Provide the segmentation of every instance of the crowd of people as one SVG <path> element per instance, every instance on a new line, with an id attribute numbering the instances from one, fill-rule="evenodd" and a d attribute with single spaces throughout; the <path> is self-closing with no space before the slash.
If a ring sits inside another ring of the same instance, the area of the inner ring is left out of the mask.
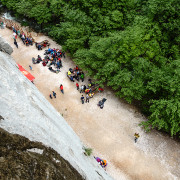
<path id="1" fill-rule="evenodd" d="M 26 46 L 33 45 L 33 39 L 30 33 L 26 33 L 28 34 L 26 36 L 25 33 L 21 30 L 23 29 L 18 28 L 20 27 L 16 25 L 17 26 L 12 26 L 13 34 L 13 36 L 14 42 L 17 42 L 17 38 L 18 36 Z M 17 43 L 16 44 L 14 43 L 16 46 Z"/>
<path id="2" fill-rule="evenodd" d="M 41 61 L 43 66 L 48 66 L 48 69 L 52 72 L 56 73 L 60 72 L 60 68 L 64 67 L 62 66 L 62 62 L 61 58 L 64 57 L 65 57 L 65 53 L 58 49 L 52 48 L 54 49 L 50 48 L 49 49 L 45 51 L 44 56 L 45 54 L 44 58 L 41 58 L 41 57 L 39 54 L 37 58 L 32 57 L 34 58 L 32 58 L 32 63 L 35 64 L 39 64 Z"/>
<path id="3" fill-rule="evenodd" d="M 9 30 L 10 28 L 13 32 L 14 45 L 18 48 L 17 38 L 19 37 L 26 46 L 33 45 L 34 39 L 32 37 L 31 33 L 27 32 L 24 32 L 20 26 L 16 23 L 11 20 L 3 18 L 0 19 L 1 29 L 4 29 L 6 26 Z"/>
<path id="4" fill-rule="evenodd" d="M 75 82 L 76 80 L 76 87 L 79 92 L 80 90 L 80 93 L 85 93 L 85 98 L 84 95 L 81 95 L 80 99 L 82 104 L 84 104 L 84 102 L 89 103 L 89 99 L 93 97 L 95 94 L 95 93 L 99 92 L 103 92 L 105 90 L 102 88 L 98 86 L 100 85 L 93 83 L 91 79 L 88 79 L 88 84 L 86 85 L 82 84 L 79 88 L 79 81 L 84 82 L 84 72 L 77 66 L 76 65 L 73 69 L 71 68 L 70 67 L 68 72 L 67 73 L 67 77 L 71 80 L 69 81 Z"/>

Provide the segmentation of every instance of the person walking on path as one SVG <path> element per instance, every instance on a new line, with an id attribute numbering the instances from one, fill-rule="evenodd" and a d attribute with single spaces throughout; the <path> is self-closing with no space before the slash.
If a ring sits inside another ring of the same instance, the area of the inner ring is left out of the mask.
<path id="1" fill-rule="evenodd" d="M 80 84 L 76 83 L 77 90 L 79 90 L 79 85 Z"/>
<path id="2" fill-rule="evenodd" d="M 81 99 L 82 104 L 84 104 L 84 96 L 82 94 Z"/>
<path id="3" fill-rule="evenodd" d="M 30 64 L 29 66 L 30 70 L 32 70 L 32 66 Z"/>
<path id="4" fill-rule="evenodd" d="M 54 98 L 56 98 L 56 93 L 53 91 L 52 90 Z"/>
<path id="5" fill-rule="evenodd" d="M 140 133 L 136 133 L 134 134 L 134 138 L 135 144 L 140 136 L 139 135 L 139 134 Z"/>
<path id="6" fill-rule="evenodd" d="M 88 94 L 86 96 L 86 103 L 89 103 L 89 98 L 90 98 Z"/>
<path id="7" fill-rule="evenodd" d="M 52 99 L 52 95 L 50 93 L 49 97 Z"/>
<path id="8" fill-rule="evenodd" d="M 63 85 L 61 83 L 60 88 L 61 91 L 64 95 Z"/>
<path id="9" fill-rule="evenodd" d="M 16 39 L 14 39 L 14 43 L 17 48 L 18 48 L 18 45 Z"/>

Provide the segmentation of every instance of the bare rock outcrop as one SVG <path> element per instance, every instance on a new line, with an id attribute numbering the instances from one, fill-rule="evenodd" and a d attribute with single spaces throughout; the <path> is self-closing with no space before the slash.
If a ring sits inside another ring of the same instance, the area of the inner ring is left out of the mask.
<path id="1" fill-rule="evenodd" d="M 0 51 L 4 52 L 10 55 L 12 54 L 13 50 L 11 46 L 7 43 L 4 41 L 5 40 L 0 37 Z"/>

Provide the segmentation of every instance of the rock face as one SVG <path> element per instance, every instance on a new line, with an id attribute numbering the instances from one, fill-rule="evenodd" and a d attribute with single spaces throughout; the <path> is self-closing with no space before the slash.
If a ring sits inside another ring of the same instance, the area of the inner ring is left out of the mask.
<path id="1" fill-rule="evenodd" d="M 9 44 L 5 42 L 4 41 L 0 36 L 0 51 L 4 52 L 10 55 L 12 54 L 13 50 L 11 46 L 9 46 Z"/>
<path id="2" fill-rule="evenodd" d="M 63 118 L 45 98 L 38 90 L 33 83 L 32 83 L 20 72 L 11 56 L 7 54 L 3 52 L 0 52 L 0 103 L 0 114 L 1 118 L 0 123 L 0 127 L 9 132 L 9 133 L 18 134 L 27 138 L 31 141 L 37 141 L 42 143 L 50 149 L 41 146 L 40 144 L 36 146 L 34 142 L 30 143 L 27 139 L 21 140 L 20 139 L 16 140 L 13 146 L 6 144 L 2 145 L 2 151 L 6 154 L 8 148 L 16 150 L 10 152 L 13 154 L 1 155 L 0 161 L 4 162 L 8 157 L 15 158 L 15 163 L 22 158 L 31 159 L 26 163 L 25 167 L 27 167 L 29 171 L 29 179 L 33 179 L 31 177 L 36 175 L 35 171 L 42 173 L 46 179 L 55 179 L 53 175 L 57 168 L 64 170 L 54 163 L 52 159 L 54 158 L 59 161 L 63 162 L 60 156 L 66 160 L 81 174 L 82 178 L 91 180 L 112 179 L 99 165 L 92 156 L 88 157 L 84 155 L 83 145 L 79 138 Z M 70 166 L 66 166 L 68 163 L 64 162 L 66 167 L 71 169 L 66 171 L 72 175 L 76 174 L 75 178 L 73 177 L 70 179 L 81 178 Z M 44 168 L 47 163 L 47 171 L 43 169 L 35 167 L 37 163 Z M 10 54 L 12 51 L 10 47 L 3 48 L 2 43 L 1 46 L 2 50 L 9 49 L 8 53 Z M 19 174 L 22 165 L 20 160 L 20 163 L 17 167 Z M 29 153 L 25 153 L 28 147 L 31 149 Z M 37 160 L 37 157 L 42 158 L 44 161 Z M 20 154 L 25 154 L 21 158 Z M 38 148 L 33 151 L 32 148 Z M 12 141 L 11 137 L 8 141 Z M 42 152 L 42 155 L 37 154 Z M 60 175 L 61 170 L 59 172 Z M 51 178 L 47 178 L 51 176 Z"/>
<path id="3" fill-rule="evenodd" d="M 83 180 L 82 176 L 71 166 L 69 162 L 65 160 L 56 152 L 51 148 L 45 147 L 42 143 L 29 141 L 28 139 L 19 135 L 14 135 L 7 132 L 0 128 L 0 156 L 1 154 L 0 161 L 0 179 L 21 179 L 25 180 L 34 179 L 47 179 L 58 180 L 62 179 L 71 180 Z"/>

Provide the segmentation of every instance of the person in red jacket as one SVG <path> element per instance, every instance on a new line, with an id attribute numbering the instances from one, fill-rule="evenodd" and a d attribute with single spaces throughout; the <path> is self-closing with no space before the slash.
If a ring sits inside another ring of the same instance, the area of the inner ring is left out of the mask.
<path id="1" fill-rule="evenodd" d="M 103 92 L 105 90 L 103 88 L 99 87 L 98 90 L 99 92 Z"/>
<path id="2" fill-rule="evenodd" d="M 63 85 L 61 83 L 60 88 L 61 91 L 64 95 Z"/>
<path id="3" fill-rule="evenodd" d="M 80 84 L 76 83 L 77 90 L 79 90 L 79 85 Z"/>

